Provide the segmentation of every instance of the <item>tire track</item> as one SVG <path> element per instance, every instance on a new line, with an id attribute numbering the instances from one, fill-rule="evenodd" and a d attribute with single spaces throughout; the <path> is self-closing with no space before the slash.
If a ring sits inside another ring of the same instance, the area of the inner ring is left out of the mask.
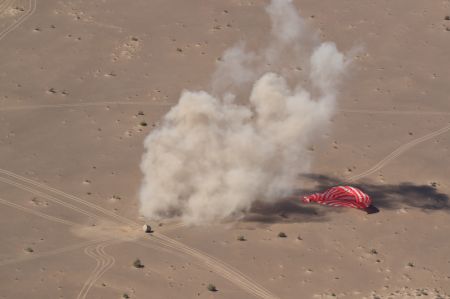
<path id="1" fill-rule="evenodd" d="M 85 298 L 87 294 L 94 284 L 110 269 L 115 265 L 116 261 L 114 257 L 115 256 L 109 255 L 105 252 L 105 248 L 109 246 L 123 241 L 119 240 L 119 241 L 116 240 L 111 242 L 104 244 L 103 244 L 99 247 L 98 248 L 97 252 L 98 250 L 99 255 L 101 255 L 106 259 L 106 263 L 105 265 L 90 282 L 86 290 L 86 294 L 84 298 Z"/>
<path id="2" fill-rule="evenodd" d="M 6 265 L 33 259 L 40 257 L 45 257 L 59 253 L 83 247 L 86 245 L 84 252 L 89 256 L 96 260 L 96 266 L 89 279 L 85 283 L 77 298 L 81 299 L 85 299 L 90 289 L 98 279 L 112 267 L 115 263 L 115 258 L 109 255 L 104 251 L 105 247 L 112 245 L 112 244 L 122 242 L 122 239 L 112 241 L 109 239 L 101 238 L 103 239 L 88 242 L 77 246 L 73 246 L 56 250 L 27 258 L 16 259 L 0 262 L 0 266 Z M 18 209 L 41 217 L 45 219 L 65 224 L 71 226 L 79 226 L 79 224 L 39 212 L 5 200 L 0 197 L 0 203 L 13 207 Z M 39 192 L 32 192 L 50 200 L 55 200 L 55 198 L 48 196 Z M 25 188 L 24 185 L 18 184 L 12 184 L 21 189 L 32 190 L 31 188 Z M 95 246 L 90 244 L 99 242 L 103 242 Z M 14 183 L 10 180 L 3 180 L 8 183 Z M 92 248 L 95 248 L 95 252 L 92 252 Z"/>
<path id="3" fill-rule="evenodd" d="M 98 218 L 98 216 L 91 213 L 75 206 L 67 203 L 52 196 L 46 194 L 35 189 L 29 187 L 20 183 L 18 183 L 0 176 L 0 182 L 1 182 L 14 186 L 19 189 L 30 192 L 31 193 L 40 197 L 59 204 L 67 208 L 71 209 L 87 216 L 92 219 L 94 219 Z"/>
<path id="4" fill-rule="evenodd" d="M 54 108 L 68 108 L 91 107 L 98 107 L 110 105 L 128 105 L 161 106 L 172 106 L 177 103 L 162 103 L 140 102 L 117 102 L 111 101 L 113 102 L 104 102 L 90 103 L 56 104 L 29 105 L 20 106 L 4 107 L 0 108 L 0 111 L 9 111 L 32 110 L 37 109 Z"/>
<path id="5" fill-rule="evenodd" d="M 79 225 L 77 223 L 59 218 L 57 217 L 42 213 L 38 211 L 25 207 L 9 201 L 0 198 L 0 203 L 25 212 L 31 214 L 35 215 L 48 220 L 55 222 L 61 223 L 66 225 L 73 226 Z"/>
<path id="6" fill-rule="evenodd" d="M 102 242 L 106 240 L 110 240 L 110 237 L 106 238 L 105 237 L 70 246 L 57 249 L 39 254 L 35 254 L 31 256 L 7 260 L 8 261 L 0 261 L 0 266 L 12 264 L 25 261 L 36 259 L 42 257 L 46 257 L 69 251 L 76 249 L 95 243 Z M 64 224 L 70 226 L 74 227 L 79 226 L 84 226 L 80 224 L 43 213 L 34 210 L 11 202 L 0 198 L 0 203 L 25 212 L 31 214 L 35 215 L 48 220 Z"/>
<path id="7" fill-rule="evenodd" d="M 240 273 L 229 266 L 208 255 L 172 239 L 160 233 L 154 235 L 159 243 L 185 253 L 202 261 L 218 273 L 254 295 L 264 298 L 277 298 L 266 290 L 259 287 Z M 87 254 L 96 259 L 98 266 L 93 273 L 92 277 L 80 293 L 79 298 L 85 298 L 89 290 L 98 278 L 106 272 L 114 263 L 104 251 L 104 249 L 108 244 L 103 243 L 95 247 L 95 251 L 92 249 L 87 250 Z M 86 205 L 121 222 L 133 225 L 136 225 L 137 223 L 115 214 L 100 207 L 95 208 L 76 197 L 67 194 L 61 191 L 54 189 L 47 189 L 47 190 Z M 31 9 L 15 23 L 9 27 L 4 31 L 0 33 L 0 40 L 22 23 L 33 14 L 36 8 L 36 1 L 30 0 L 30 5 Z M 395 150 L 391 155 L 391 158 L 387 157 L 386 163 L 396 157 L 416 144 L 434 137 L 433 136 L 413 144 L 408 143 L 409 147 L 400 148 L 398 155 Z M 33 107 L 30 109 L 49 108 L 48 104 L 47 107 Z M 371 169 L 364 174 L 369 176 Z M 361 177 L 356 176 L 352 179 L 357 179 Z M 61 108 L 54 106 L 50 108 Z M 15 107 L 11 109 L 19 109 Z M 385 165 L 383 163 L 380 168 Z M 40 188 L 45 189 L 41 185 Z M 373 172 L 377 170 L 376 168 Z"/>
<path id="8" fill-rule="evenodd" d="M 84 250 L 85 254 L 96 260 L 96 265 L 92 273 L 84 285 L 77 298 L 82 299 L 86 298 L 89 291 L 96 281 L 115 264 L 115 258 L 107 254 L 104 250 L 106 247 L 123 241 L 122 239 L 111 241 L 111 237 L 107 239 L 103 238 L 102 239 L 94 240 L 80 244 L 75 245 L 32 256 L 0 262 L 0 266 L 7 265 L 39 258 L 40 257 L 46 257 L 60 253 L 69 251 L 83 247 L 87 245 Z M 71 226 L 79 226 L 79 224 L 39 212 L 5 200 L 0 197 L 0 203 L 7 205 L 32 214 L 36 215 L 45 219 L 65 224 Z M 102 243 L 93 246 L 100 241 Z M 95 252 L 92 251 L 94 247 Z"/>
<path id="9" fill-rule="evenodd" d="M 278 298 L 267 290 L 259 286 L 239 271 L 226 264 L 222 262 L 218 263 L 214 257 L 208 257 L 209 261 L 205 261 L 206 254 L 202 253 L 199 254 L 186 251 L 180 250 L 178 246 L 174 246 L 161 240 L 158 240 L 158 243 L 169 249 L 167 250 L 157 247 L 152 243 L 147 243 L 144 241 L 149 241 L 149 239 L 142 239 L 133 242 L 141 246 L 152 249 L 163 250 L 173 255 L 177 253 L 183 256 L 187 255 L 192 257 L 195 254 L 198 260 L 203 263 L 215 273 L 239 287 L 250 294 L 256 297 L 265 298 Z M 222 269 L 226 266 L 226 270 Z"/>
<path id="10" fill-rule="evenodd" d="M 202 260 L 205 264 L 214 269 L 217 273 L 251 293 L 263 298 L 276 298 L 262 288 L 252 283 L 244 276 L 235 271 L 225 264 L 207 255 L 188 246 L 174 240 L 162 234 L 158 234 L 158 243 L 162 244 Z M 113 218 L 118 221 L 133 226 L 138 226 L 137 223 L 124 217 L 117 215 L 110 211 L 85 201 L 75 196 L 63 192 L 2 169 L 0 169 L 1 173 L 6 174 L 19 180 L 24 181 L 45 190 L 62 196 L 87 206 Z M 65 206 L 87 215 L 92 215 L 92 214 L 74 206 L 63 202 L 51 196 L 46 196 L 41 192 L 27 187 L 21 184 L 15 183 L 8 179 L 0 178 L 4 182 L 8 183 L 22 189 L 39 194 L 43 197 L 61 204 Z M 20 25 L 36 11 L 36 0 L 29 0 L 29 11 L 24 15 L 20 17 L 18 21 L 8 27 L 0 33 L 0 41 L 9 33 Z M 54 108 L 60 108 L 63 106 L 57 105 L 44 105 L 40 106 L 27 106 L 27 108 L 20 107 L 10 107 L 8 111 L 14 110 L 25 109 Z M 80 298 L 85 298 L 87 292 L 82 290 Z M 89 290 L 92 284 L 88 285 L 85 289 Z M 105 249 L 104 247 L 97 250 L 100 252 Z M 101 275 L 105 272 L 101 272 L 97 275 Z M 95 103 L 89 103 L 87 106 Z M 6 111 L 7 108 L 2 111 Z M 105 256 L 99 253 L 99 255 Z"/>
<path id="11" fill-rule="evenodd" d="M 138 241 L 119 239 L 110 240 L 106 242 L 93 246 L 85 247 L 84 253 L 96 261 L 96 265 L 94 269 L 84 284 L 77 297 L 77 299 L 85 299 L 87 296 L 90 290 L 99 279 L 110 269 L 114 266 L 116 261 L 113 256 L 109 255 L 105 252 L 105 248 L 114 244 L 120 243 L 124 241 L 130 241 L 139 244 Z M 159 246 L 147 246 L 143 245 L 143 246 L 158 250 L 163 250 L 163 248 Z M 167 229 L 176 228 L 181 225 L 172 225 L 174 226 L 167 227 Z M 168 251 L 168 253 L 173 254 L 173 252 Z"/>
<path id="12" fill-rule="evenodd" d="M 161 233 L 153 233 L 153 237 L 149 240 L 183 253 L 196 259 L 202 262 L 216 273 L 249 293 L 261 298 L 278 298 L 267 290 L 260 286 L 245 275 L 232 267 L 214 257 L 210 256 L 205 253 L 179 242 Z M 112 218 L 120 223 L 129 225 L 133 228 L 139 229 L 140 225 L 136 222 L 91 203 L 57 189 L 48 186 L 3 169 L 0 169 L 0 174 L 6 175 L 39 188 L 87 206 L 99 212 Z M 72 208 L 79 212 L 87 214 L 91 217 L 101 217 L 74 206 L 66 203 L 53 197 L 36 190 L 0 177 L 0 181 L 6 182 L 29 191 L 48 199 L 59 203 L 67 207 Z M 80 292 L 81 296 L 85 294 Z"/>
<path id="13" fill-rule="evenodd" d="M 4 30 L 0 32 L 0 41 L 9 33 L 15 29 L 24 22 L 32 15 L 35 13 L 37 5 L 36 0 L 29 0 L 29 8 L 27 12 L 23 15 L 15 22 L 13 23 Z"/>
<path id="14" fill-rule="evenodd" d="M 184 252 L 189 255 L 200 259 L 219 274 L 233 282 L 244 289 L 257 296 L 264 298 L 277 298 L 266 290 L 256 285 L 238 272 L 227 265 L 208 255 L 172 239 L 162 234 L 154 234 L 159 243 L 163 244 L 168 247 Z M 96 254 L 88 251 L 91 255 L 96 257 L 96 262 L 100 264 L 87 286 L 84 291 L 79 298 L 85 298 L 88 291 L 99 277 L 105 273 L 115 262 L 104 252 L 104 248 L 109 245 L 104 243 L 95 248 Z M 74 196 L 65 193 L 56 189 L 51 188 L 47 188 L 48 191 L 51 191 L 56 194 L 61 195 L 88 206 L 121 222 L 137 225 L 137 223 L 102 208 L 86 202 Z M 26 14 L 20 17 L 18 21 L 11 25 L 0 33 L 0 41 L 9 33 L 21 24 L 35 12 L 36 8 L 36 0 L 29 0 L 30 8 Z M 418 143 L 422 142 L 443 133 L 427 138 L 401 150 L 398 155 L 392 155 L 395 151 L 390 155 L 393 157 L 391 160 Z M 365 176 L 369 175 L 371 170 L 366 172 Z M 385 165 L 383 163 L 380 168 Z M 359 178 L 362 176 L 354 176 Z M 386 163 L 390 161 L 389 158 Z M 42 187 L 42 189 L 47 189 Z"/>
<path id="15" fill-rule="evenodd" d="M 77 298 L 85 299 L 89 291 L 96 281 L 115 264 L 115 258 L 107 254 L 104 250 L 104 248 L 113 244 L 114 243 L 118 243 L 124 241 L 121 239 L 107 242 L 103 242 L 105 239 L 103 238 L 102 243 L 95 246 L 95 252 L 91 251 L 92 246 L 86 246 L 84 252 L 89 256 L 96 260 L 96 266 L 89 279 L 85 283 Z M 14 186 L 20 189 L 25 190 L 48 200 L 58 203 L 63 206 L 86 215 L 94 219 L 98 219 L 99 216 L 60 200 L 54 197 L 27 186 L 2 177 L 0 175 L 0 181 Z M 44 214 L 1 199 L 0 202 L 19 209 L 42 217 L 46 219 L 64 223 L 73 226 L 78 224 L 55 217 Z M 60 191 L 41 184 L 4 170 L 3 173 L 31 184 L 42 188 L 43 189 Z M 22 261 L 29 260 L 29 259 L 17 259 L 8 261 L 4 263 L 0 263 L 0 266 L 8 264 L 15 263 Z M 39 257 L 53 255 L 62 252 L 66 252 L 59 249 L 46 254 L 41 254 Z M 85 246 L 85 243 L 81 246 L 77 246 L 76 248 L 80 248 Z M 38 258 L 35 254 L 34 258 Z"/>
<path id="16" fill-rule="evenodd" d="M 0 16 L 4 11 L 5 13 L 8 8 L 15 0 L 6 0 L 0 3 Z"/>
<path id="17" fill-rule="evenodd" d="M 0 15 L 2 14 L 5 6 L 4 4 L 8 2 L 8 0 L 4 0 L 2 1 L 0 0 Z"/>
<path id="18" fill-rule="evenodd" d="M 0 174 L 3 174 L 20 181 L 25 182 L 29 184 L 44 190 L 53 194 L 55 194 L 71 200 L 88 207 L 101 213 L 116 220 L 120 223 L 129 225 L 134 228 L 139 226 L 139 224 L 122 216 L 118 215 L 111 211 L 103 208 L 80 198 L 66 193 L 62 191 L 24 177 L 9 171 L 0 168 Z M 88 216 L 93 219 L 101 217 L 68 203 L 58 199 L 52 196 L 44 194 L 40 191 L 31 188 L 19 183 L 14 182 L 11 180 L 0 177 L 0 181 L 4 182 L 6 183 L 28 191 L 47 199 L 58 203 L 62 205 L 77 211 Z"/>
<path id="19" fill-rule="evenodd" d="M 273 299 L 278 298 L 266 289 L 260 286 L 238 270 L 235 269 L 231 266 L 205 253 L 177 241 L 160 233 L 153 233 L 153 238 L 157 240 L 158 243 L 186 254 L 199 260 L 205 264 L 217 274 L 228 280 L 254 296 L 262 298 Z"/>
<path id="20" fill-rule="evenodd" d="M 8 8 L 15 0 L 5 0 L 1 3 L 0 4 L 0 13 L 6 12 L 6 11 Z"/>
<path id="21" fill-rule="evenodd" d="M 154 241 L 165 247 L 166 247 L 186 255 L 193 257 L 203 263 L 215 273 L 236 285 L 249 293 L 262 298 L 272 298 L 270 299 L 278 298 L 268 290 L 260 286 L 254 281 L 249 278 L 243 273 L 222 261 L 197 249 L 190 247 L 163 234 L 162 235 L 161 230 L 158 232 L 153 232 L 150 239 L 145 239 L 134 242 L 140 245 L 149 248 L 154 248 L 155 245 L 143 243 L 147 240 L 150 241 Z M 185 224 L 180 223 L 166 228 L 169 229 L 185 226 Z"/>
<path id="22" fill-rule="evenodd" d="M 115 241 L 106 242 L 95 246 L 90 246 L 86 247 L 84 251 L 86 255 L 92 258 L 97 262 L 95 267 L 86 281 L 76 299 L 86 299 L 87 295 L 92 287 L 101 276 L 106 273 L 109 269 L 113 267 L 115 263 L 115 258 L 105 252 L 105 248 L 120 241 L 115 240 Z"/>
<path id="23" fill-rule="evenodd" d="M 352 182 L 368 176 L 372 174 L 380 169 L 390 162 L 398 157 L 408 150 L 417 145 L 421 143 L 445 133 L 450 130 L 450 125 L 447 125 L 439 129 L 430 133 L 406 143 L 399 147 L 384 158 L 371 168 L 359 174 L 352 176 L 347 179 L 348 182 Z"/>
<path id="24" fill-rule="evenodd" d="M 48 257 L 76 250 L 96 243 L 103 242 L 110 239 L 102 238 L 98 238 L 100 239 L 90 240 L 85 242 L 79 243 L 72 245 L 41 253 L 37 253 L 29 256 L 12 259 L 9 259 L 4 261 L 0 261 L 0 266 L 4 266 L 17 263 L 34 260 L 36 259 Z"/>
<path id="25" fill-rule="evenodd" d="M 101 256 L 97 256 L 94 251 L 95 250 L 95 246 L 88 246 L 84 248 L 84 253 L 91 258 L 95 260 L 96 264 L 94 268 L 83 285 L 83 286 L 79 293 L 76 299 L 85 298 L 87 294 L 85 290 L 90 282 L 93 278 L 103 266 L 104 264 L 103 258 Z"/>

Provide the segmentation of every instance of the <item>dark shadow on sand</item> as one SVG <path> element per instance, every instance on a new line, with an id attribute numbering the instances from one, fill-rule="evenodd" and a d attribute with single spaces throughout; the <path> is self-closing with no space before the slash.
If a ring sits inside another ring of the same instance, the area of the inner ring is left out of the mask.
<path id="1" fill-rule="evenodd" d="M 321 221 L 325 219 L 326 214 L 323 207 L 301 204 L 296 196 L 282 199 L 276 203 L 272 204 L 260 202 L 255 203 L 249 213 L 245 216 L 244 221 L 267 223 L 294 222 L 304 222 Z"/>
<path id="2" fill-rule="evenodd" d="M 250 221 L 268 223 L 326 221 L 328 213 L 338 213 L 349 208 L 343 208 L 322 206 L 315 204 L 305 204 L 300 202 L 300 198 L 305 195 L 324 191 L 331 187 L 339 185 L 348 184 L 359 188 L 371 196 L 374 205 L 379 211 L 406 208 L 415 208 L 427 211 L 432 211 L 439 210 L 450 211 L 449 196 L 438 191 L 436 187 L 429 185 L 419 185 L 407 182 L 396 185 L 388 184 L 375 184 L 370 182 L 354 183 L 349 184 L 331 176 L 310 174 L 301 176 L 301 180 L 315 186 L 312 188 L 308 188 L 295 191 L 293 197 L 285 198 L 274 204 L 258 203 L 254 204 L 250 212 L 245 218 L 246 221 Z M 358 213 L 365 213 L 364 211 L 354 210 Z"/>

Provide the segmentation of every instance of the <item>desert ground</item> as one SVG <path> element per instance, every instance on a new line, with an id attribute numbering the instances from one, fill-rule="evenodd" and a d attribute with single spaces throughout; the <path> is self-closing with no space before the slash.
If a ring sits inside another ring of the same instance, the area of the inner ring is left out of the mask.
<path id="1" fill-rule="evenodd" d="M 371 195 L 380 212 L 368 215 L 359 210 L 306 205 L 292 197 L 271 206 L 257 207 L 241 221 L 190 227 L 173 218 L 149 223 L 155 232 L 144 234 L 141 228 L 145 221 L 139 214 L 138 194 L 142 175 L 139 169 L 145 136 L 160 125 L 161 119 L 177 101 L 182 90 L 207 88 L 216 63 L 225 49 L 241 39 L 256 47 L 267 32 L 269 22 L 263 10 L 268 1 L 239 0 L 221 1 L 173 1 L 0 0 L 0 298 L 399 298 L 450 298 L 450 185 L 448 178 L 450 171 L 450 66 L 450 1 L 293 0 L 299 13 L 323 40 L 334 41 L 342 52 L 360 47 L 340 91 L 337 111 L 326 137 L 313 147 L 314 157 L 311 173 L 298 178 L 298 196 L 345 182 L 358 186 Z M 132 265 L 137 258 L 143 263 L 139 268 Z M 207 290 L 212 283 L 218 291 Z"/>

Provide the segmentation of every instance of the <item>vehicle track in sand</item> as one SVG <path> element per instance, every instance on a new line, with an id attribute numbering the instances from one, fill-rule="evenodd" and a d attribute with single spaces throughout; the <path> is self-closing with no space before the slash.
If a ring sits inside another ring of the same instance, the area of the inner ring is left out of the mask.
<path id="1" fill-rule="evenodd" d="M 48 220 L 51 221 L 56 222 L 67 225 L 72 226 L 78 225 L 77 223 L 67 220 L 53 216 L 43 213 L 40 212 L 27 207 L 22 206 L 12 202 L 6 200 L 2 198 L 0 198 L 0 204 L 2 204 L 25 212 L 31 214 L 35 215 Z"/>
<path id="2" fill-rule="evenodd" d="M 16 182 L 10 179 L 0 176 L 0 182 L 10 185 L 22 190 L 27 191 L 42 198 L 46 199 L 52 202 L 54 202 L 69 209 L 76 211 L 87 216 L 92 219 L 96 219 L 98 215 L 95 215 L 71 204 L 66 203 L 66 202 L 42 192 L 36 189 L 31 188 L 21 183 Z"/>
<path id="3" fill-rule="evenodd" d="M 92 287 L 101 277 L 104 274 L 113 267 L 116 261 L 113 256 L 109 255 L 105 252 L 105 248 L 115 243 L 119 242 L 117 239 L 112 241 L 106 242 L 100 244 L 94 245 L 89 246 L 84 249 L 84 253 L 96 261 L 96 265 L 95 267 L 86 281 L 76 299 L 85 299 L 88 293 Z"/>
<path id="4" fill-rule="evenodd" d="M 27 178 L 7 170 L 0 168 L 0 181 L 10 184 L 19 188 L 33 193 L 46 199 L 51 200 L 93 218 L 98 217 L 103 217 L 107 216 L 122 224 L 126 224 L 133 229 L 140 229 L 140 224 L 122 216 L 118 215 L 111 211 L 72 195 Z M 223 262 L 205 253 L 181 243 L 161 233 L 154 233 L 152 238 L 144 239 L 183 253 L 198 260 L 203 263 L 217 274 L 228 280 L 249 293 L 261 298 L 278 298 L 264 288 L 260 286 L 239 271 Z M 57 195 L 73 201 L 77 203 L 88 207 L 97 212 L 101 213 L 100 215 L 92 213 L 56 198 L 54 195 Z M 23 184 L 25 183 L 41 190 L 31 188 Z M 45 194 L 42 190 L 44 190 L 52 195 Z M 20 181 L 21 183 L 14 182 L 12 179 Z"/>
<path id="5" fill-rule="evenodd" d="M 32 15 L 35 13 L 37 5 L 37 0 L 29 0 L 28 3 L 27 11 L 21 16 L 13 23 L 6 28 L 0 32 L 0 41 L 4 38 L 12 31 L 22 24 L 24 22 Z"/>
<path id="6" fill-rule="evenodd" d="M 5 0 L 0 3 L 0 16 L 3 12 L 4 14 L 8 9 L 16 0 Z"/>
<path id="7" fill-rule="evenodd" d="M 94 244 L 98 242 L 101 242 L 112 239 L 110 238 L 99 238 L 96 239 L 65 247 L 60 248 L 46 252 L 35 254 L 25 257 L 18 258 L 0 261 L 0 266 L 2 266 L 35 259 L 43 257 L 46 257 L 70 251 Z M 80 224 L 60 218 L 37 211 L 0 198 L 0 203 L 2 204 L 19 210 L 42 218 L 51 221 L 63 224 L 74 227 L 75 226 L 83 226 Z"/>
<path id="8" fill-rule="evenodd" d="M 0 15 L 6 11 L 15 0 L 3 0 L 5 1 L 0 1 Z"/>
<path id="9" fill-rule="evenodd" d="M 93 219 L 99 218 L 108 219 L 108 217 L 117 221 L 120 223 L 128 225 L 134 228 L 139 227 L 139 224 L 126 218 L 116 214 L 112 211 L 103 208 L 80 198 L 38 182 L 1 168 L 0 169 L 0 181 L 14 186 L 20 189 L 25 190 L 46 199 L 57 203 L 63 206 L 83 214 Z M 75 202 L 80 205 L 89 207 L 91 209 L 101 213 L 103 216 L 93 213 L 57 198 L 54 196 L 59 196 Z M 24 184 L 25 183 L 34 187 L 33 188 Z M 13 181 L 15 180 L 20 181 L 20 183 Z"/>
<path id="10" fill-rule="evenodd" d="M 152 238 L 157 240 L 158 243 L 183 253 L 199 260 L 209 267 L 212 271 L 233 283 L 254 296 L 267 299 L 276 299 L 277 297 L 269 291 L 252 280 L 240 271 L 229 265 L 197 249 L 190 247 L 167 236 L 163 234 L 154 232 Z"/>
<path id="11" fill-rule="evenodd" d="M 115 263 L 115 258 L 104 251 L 105 247 L 125 241 L 124 239 L 108 237 L 110 238 L 102 238 L 71 246 L 57 249 L 49 252 L 33 255 L 33 256 L 9 260 L 0 262 L 0 266 L 12 264 L 27 261 L 41 257 L 46 257 L 70 251 L 84 247 L 84 251 L 87 255 L 96 260 L 96 266 L 86 282 L 84 284 L 77 298 L 82 299 L 86 298 L 89 291 L 99 278 L 111 268 Z M 82 209 L 66 203 L 54 197 L 20 183 L 18 183 L 0 176 L 0 181 L 14 186 L 18 188 L 32 193 L 46 199 L 60 204 L 66 207 L 95 219 L 100 217 Z M 57 222 L 72 226 L 83 226 L 83 225 L 39 212 L 5 200 L 0 198 L 0 203 L 13 207 L 20 210 L 43 218 L 48 220 Z M 29 180 L 24 177 L 3 170 L 3 176 L 6 172 L 10 176 L 28 183 L 32 182 L 32 185 L 38 186 L 42 189 L 49 190 L 42 184 Z"/>
<path id="12" fill-rule="evenodd" d="M 261 298 L 277 298 L 266 290 L 254 283 L 241 273 L 222 262 L 186 245 L 172 239 L 158 232 L 153 239 L 158 243 L 186 254 L 202 261 L 216 273 L 250 293 Z M 32 180 L 26 178 L 6 170 L 0 168 L 0 173 L 7 176 L 32 185 L 46 191 L 66 198 L 88 207 L 116 220 L 120 223 L 130 225 L 132 228 L 139 227 L 138 223 L 116 214 L 110 211 L 74 196 Z M 78 296 L 79 299 L 86 297 L 90 289 L 103 274 L 114 265 L 115 261 L 114 257 L 107 255 L 104 251 L 105 247 L 111 245 L 109 242 L 102 242 L 93 249 L 88 245 L 85 250 L 87 254 L 95 259 L 97 264 L 89 279 L 85 283 Z M 92 213 L 82 209 L 43 192 L 12 180 L 3 176 L 0 181 L 14 186 L 20 189 L 25 190 L 74 210 L 92 218 L 97 217 Z M 17 21 L 8 26 L 7 28 L 0 32 L 0 41 L 35 13 L 37 5 L 37 0 L 28 0 L 29 5 L 26 13 L 19 17 Z M 8 111 L 24 109 L 57 108 L 64 108 L 69 107 L 66 105 L 37 105 L 35 106 L 2 108 L 2 111 Z M 83 106 L 106 105 L 103 103 L 87 103 Z M 84 107 L 79 104 L 67 104 L 73 107 Z M 13 204 L 12 206 L 22 210 L 23 207 Z M 63 252 L 63 248 L 52 252 Z M 32 259 L 23 257 L 22 261 Z M 49 215 L 47 219 L 56 219 Z M 12 261 L 8 261 L 3 264 L 10 264 Z M 35 215 L 40 215 L 38 211 Z M 5 6 L 9 6 L 9 2 Z"/>
<path id="13" fill-rule="evenodd" d="M 386 156 L 371 168 L 359 174 L 347 178 L 347 182 L 353 182 L 360 179 L 368 176 L 379 170 L 387 164 L 401 155 L 405 152 L 417 145 L 440 135 L 449 131 L 450 129 L 450 125 L 446 125 L 446 126 L 427 134 L 423 136 L 408 142 L 402 145 Z"/>
<path id="14" fill-rule="evenodd" d="M 33 260 L 52 256 L 76 250 L 87 246 L 108 240 L 111 238 L 100 238 L 98 239 L 91 240 L 84 242 L 75 244 L 59 248 L 45 252 L 39 253 L 34 253 L 31 255 L 17 258 L 0 261 L 0 266 L 4 266 Z"/>
<path id="15" fill-rule="evenodd" d="M 114 238 L 107 237 L 109 238 L 104 237 L 73 245 L 38 254 L 34 254 L 30 256 L 13 259 L 11 259 L 4 261 L 0 261 L 0 266 L 2 266 L 32 260 L 39 258 L 46 257 L 70 251 L 77 249 L 97 243 L 101 242 L 103 243 L 98 245 L 106 244 L 111 245 L 111 243 L 104 243 L 102 242 L 109 241 Z M 27 213 L 38 216 L 47 220 L 63 224 L 74 227 L 84 225 L 77 223 L 43 213 L 34 210 L 0 198 L 0 203 Z"/>

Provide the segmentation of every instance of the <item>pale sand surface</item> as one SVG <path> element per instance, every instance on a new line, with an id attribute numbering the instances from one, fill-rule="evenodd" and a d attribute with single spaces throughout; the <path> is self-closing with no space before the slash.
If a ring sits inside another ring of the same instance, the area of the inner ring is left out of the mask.
<path id="1" fill-rule="evenodd" d="M 450 1 L 295 1 L 300 13 L 324 40 L 334 41 L 343 52 L 357 45 L 363 47 L 354 62 L 339 99 L 340 112 L 333 118 L 331 130 L 322 143 L 315 145 L 314 177 L 305 180 L 305 193 L 350 179 L 373 195 L 381 213 L 370 215 L 357 211 L 285 203 L 250 214 L 247 221 L 204 227 L 185 227 L 174 222 L 155 227 L 156 234 L 152 237 L 141 234 L 137 195 L 141 177 L 138 166 L 143 151 L 142 140 L 177 100 L 182 88 L 206 88 L 217 59 L 224 50 L 239 40 L 246 40 L 255 48 L 268 31 L 268 21 L 263 11 L 264 1 L 78 1 L 0 0 L 0 291 L 0 298 L 121 298 L 125 292 L 132 298 L 369 298 L 408 298 L 412 297 L 433 298 L 450 293 L 449 184 L 450 147 L 449 102 L 450 21 L 443 20 L 450 12 Z M 139 257 L 146 267 L 138 270 L 131 265 Z M 220 290 L 212 293 L 205 288 L 211 282 Z M 283 230 L 288 238 L 276 237 Z M 236 240 L 241 234 L 247 241 Z"/>

